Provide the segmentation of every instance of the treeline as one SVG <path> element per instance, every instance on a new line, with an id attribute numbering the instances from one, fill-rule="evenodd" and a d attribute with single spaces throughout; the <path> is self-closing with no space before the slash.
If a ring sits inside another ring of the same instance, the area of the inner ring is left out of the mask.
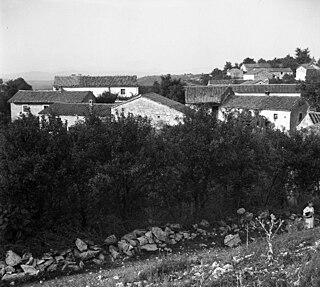
<path id="1" fill-rule="evenodd" d="M 320 138 L 314 135 L 306 136 L 296 134 L 290 137 L 280 132 L 270 129 L 263 118 L 253 117 L 246 113 L 231 117 L 225 122 L 219 122 L 201 110 L 187 116 L 184 123 L 158 131 L 154 130 L 146 118 L 127 116 L 122 116 L 103 122 L 93 116 L 68 131 L 59 118 L 42 119 L 41 123 L 33 116 L 24 117 L 0 129 L 0 238 L 2 242 L 15 242 L 48 230 L 59 232 L 60 226 L 69 226 L 81 230 L 88 230 L 105 236 L 111 232 L 121 233 L 142 226 L 172 222 L 191 223 L 201 218 L 220 220 L 232 215 L 238 207 L 245 207 L 253 211 L 266 208 L 275 210 L 288 209 L 287 198 L 288 194 L 294 195 L 299 204 L 304 204 L 306 199 L 318 194 L 320 175 Z"/>
<path id="2" fill-rule="evenodd" d="M 302 64 L 309 63 L 313 60 L 309 48 L 301 49 L 299 47 L 295 49 L 295 53 L 294 57 L 289 54 L 284 57 L 280 58 L 275 57 L 275 58 L 267 60 L 263 58 L 256 60 L 253 58 L 247 57 L 240 63 L 236 63 L 232 64 L 231 62 L 227 61 L 222 69 L 214 68 L 211 73 L 207 74 L 203 74 L 201 78 L 202 84 L 207 85 L 210 79 L 218 80 L 223 79 L 231 79 L 227 74 L 227 70 L 234 68 L 238 68 L 239 69 L 242 64 L 266 63 L 270 64 L 270 66 L 274 68 L 278 67 L 287 68 L 291 68 L 294 74 L 294 75 L 285 75 L 282 80 L 278 79 L 271 79 L 270 83 L 276 84 L 285 83 L 289 84 L 290 83 L 295 83 L 295 74 L 297 67 Z M 314 62 L 320 66 L 320 57 L 317 62 Z M 311 79 L 311 82 L 314 82 L 314 79 Z"/>

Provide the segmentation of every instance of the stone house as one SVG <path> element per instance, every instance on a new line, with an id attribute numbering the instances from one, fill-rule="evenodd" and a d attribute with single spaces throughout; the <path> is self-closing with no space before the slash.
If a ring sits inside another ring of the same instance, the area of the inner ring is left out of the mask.
<path id="1" fill-rule="evenodd" d="M 246 73 L 253 70 L 260 69 L 271 68 L 271 65 L 268 63 L 256 63 L 252 64 L 242 64 L 240 68 L 244 73 Z"/>
<path id="2" fill-rule="evenodd" d="M 11 120 L 13 121 L 23 114 L 28 114 L 29 112 L 36 116 L 44 109 L 48 108 L 52 104 L 57 102 L 70 103 L 81 103 L 96 102 L 96 99 L 92 92 L 88 91 L 68 91 L 60 90 L 62 91 L 40 90 L 32 91 L 20 90 L 9 100 L 11 112 Z"/>
<path id="3" fill-rule="evenodd" d="M 90 91 L 97 97 L 101 95 L 104 91 L 110 92 L 117 95 L 122 98 L 128 98 L 139 95 L 138 81 L 137 83 L 137 76 L 93 76 L 73 75 L 70 76 L 55 76 L 54 80 L 53 89 L 55 90 L 59 90 L 62 88 L 67 91 Z"/>
<path id="4" fill-rule="evenodd" d="M 269 120 L 274 126 L 274 128 L 285 132 L 294 131 L 301 122 L 308 112 L 309 108 L 309 104 L 302 98 L 297 96 L 271 96 L 267 95 L 261 96 L 236 96 L 236 95 L 227 98 L 225 102 L 219 107 L 218 119 L 225 120 L 227 114 L 236 111 L 240 111 L 248 110 L 252 112 L 257 112 Z"/>
<path id="5" fill-rule="evenodd" d="M 296 75 L 295 79 L 297 80 L 306 81 L 306 79 L 314 76 L 318 76 L 320 80 L 320 67 L 313 63 L 309 63 L 307 64 L 303 64 L 299 66 L 296 70 Z"/>
<path id="6" fill-rule="evenodd" d="M 80 103 L 76 104 L 56 103 L 39 113 L 44 115 L 53 114 L 59 116 L 63 122 L 67 121 L 67 126 L 69 127 L 84 119 L 92 113 L 101 118 L 106 119 L 112 115 L 117 117 L 119 115 L 123 113 L 125 115 L 132 114 L 136 116 L 146 117 L 150 119 L 153 126 L 158 129 L 162 128 L 165 125 L 175 125 L 182 121 L 189 108 L 181 103 L 174 101 L 155 93 L 147 93 L 149 94 L 140 95 L 125 102 L 110 104 L 98 104 L 94 103 L 86 104 Z"/>
<path id="7" fill-rule="evenodd" d="M 305 115 L 305 116 L 301 122 L 297 127 L 297 130 L 304 129 L 314 125 L 319 125 L 320 123 L 320 112 L 310 111 Z"/>

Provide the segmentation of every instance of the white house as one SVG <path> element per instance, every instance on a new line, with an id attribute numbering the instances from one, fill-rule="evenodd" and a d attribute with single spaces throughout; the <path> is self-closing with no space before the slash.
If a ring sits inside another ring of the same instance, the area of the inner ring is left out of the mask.
<path id="1" fill-rule="evenodd" d="M 318 125 L 320 122 L 320 112 L 310 111 L 309 111 L 298 126 L 297 125 L 297 130 L 304 129 L 314 125 Z"/>
<path id="2" fill-rule="evenodd" d="M 226 100 L 219 108 L 218 119 L 225 120 L 227 114 L 231 112 L 247 110 L 254 112 L 257 112 L 262 116 L 266 117 L 270 122 L 274 124 L 274 128 L 283 131 L 294 131 L 306 115 L 309 109 L 308 103 L 302 97 L 284 96 L 270 96 L 267 95 L 263 96 L 229 96 Z"/>
<path id="3" fill-rule="evenodd" d="M 137 76 L 92 76 L 74 75 L 69 76 L 55 76 L 54 81 L 53 90 L 59 90 L 62 88 L 67 91 L 90 91 L 97 97 L 101 95 L 104 91 L 110 92 L 117 95 L 122 98 L 128 98 L 139 95 L 138 81 L 137 83 Z"/>
<path id="4" fill-rule="evenodd" d="M 306 77 L 311 77 L 317 75 L 318 75 L 320 79 L 320 67 L 312 63 L 308 63 L 310 64 L 303 64 L 299 66 L 296 70 L 296 75 L 295 79 L 298 80 L 304 81 L 308 78 Z"/>
<path id="5" fill-rule="evenodd" d="M 106 119 L 112 115 L 116 116 L 122 114 L 126 115 L 131 114 L 135 116 L 140 116 L 149 118 L 151 120 L 151 124 L 156 128 L 161 128 L 165 125 L 175 125 L 182 121 L 189 108 L 178 102 L 174 101 L 155 93 L 147 93 L 149 94 L 140 95 L 125 102 L 112 104 L 99 104 L 95 103 L 87 104 L 80 103 L 76 104 L 60 103 L 56 103 L 39 113 L 44 115 L 53 114 L 59 116 L 63 122 L 67 121 L 68 128 L 69 127 L 80 121 L 82 121 L 91 114 L 93 114 L 101 118 Z"/>
<path id="6" fill-rule="evenodd" d="M 13 97 L 9 99 L 8 103 L 10 103 L 11 115 L 11 120 L 13 121 L 23 114 L 28 114 L 29 112 L 36 116 L 44 109 L 48 108 L 52 104 L 58 102 L 71 103 L 95 102 L 96 99 L 92 92 L 88 91 L 63 91 L 41 90 L 31 91 L 19 90 Z"/>
<path id="7" fill-rule="evenodd" d="M 240 68 L 244 73 L 246 73 L 253 70 L 264 68 L 271 68 L 271 65 L 268 63 L 256 63 L 252 64 L 242 64 Z"/>

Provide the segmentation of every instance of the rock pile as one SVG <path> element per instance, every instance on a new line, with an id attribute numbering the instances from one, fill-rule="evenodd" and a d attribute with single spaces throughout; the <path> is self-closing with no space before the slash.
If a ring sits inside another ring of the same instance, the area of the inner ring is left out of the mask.
<path id="1" fill-rule="evenodd" d="M 209 232 L 195 224 L 192 231 L 183 230 L 180 224 L 168 224 L 163 228 L 157 227 L 153 227 L 146 230 L 137 229 L 130 233 L 123 235 L 119 241 L 115 235 L 108 236 L 101 245 L 97 245 L 89 240 L 84 240 L 77 238 L 73 247 L 62 251 L 54 251 L 46 253 L 40 258 L 34 258 L 31 253 L 26 253 L 20 256 L 11 250 L 7 251 L 5 261 L 0 261 L 0 273 L 3 281 L 14 281 L 23 279 L 32 276 L 36 276 L 40 273 L 66 270 L 77 271 L 83 269 L 85 265 L 95 264 L 98 265 L 103 265 L 109 260 L 114 260 L 125 257 L 131 257 L 141 252 L 173 252 L 169 246 L 187 240 L 191 240 L 199 236 L 215 235 Z M 200 226 L 206 228 L 210 226 L 209 222 L 202 220 Z"/>

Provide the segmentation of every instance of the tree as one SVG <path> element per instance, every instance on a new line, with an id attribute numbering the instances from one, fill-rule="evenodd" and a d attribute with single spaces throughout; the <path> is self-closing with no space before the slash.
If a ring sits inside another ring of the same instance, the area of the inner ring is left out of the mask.
<path id="1" fill-rule="evenodd" d="M 104 91 L 101 95 L 98 96 L 96 100 L 98 104 L 99 103 L 114 103 L 118 96 L 117 94 L 114 94 L 108 91 Z"/>
<path id="2" fill-rule="evenodd" d="M 202 74 L 200 78 L 201 84 L 203 85 L 207 85 L 210 79 L 210 75 L 208 74 Z"/>
<path id="3" fill-rule="evenodd" d="M 223 71 L 217 68 L 215 68 L 211 73 L 211 75 L 212 79 L 217 80 L 223 79 L 224 77 Z"/>
<path id="4" fill-rule="evenodd" d="M 261 63 L 267 63 L 267 61 L 265 59 L 261 58 L 256 62 L 260 64 Z"/>
<path id="5" fill-rule="evenodd" d="M 246 57 L 243 61 L 243 64 L 252 64 L 256 63 L 254 59 L 252 58 L 247 57 L 247 59 Z"/>
<path id="6" fill-rule="evenodd" d="M 310 56 L 310 50 L 308 48 L 304 49 L 302 49 L 298 47 L 295 51 L 295 58 L 298 64 L 301 64 L 308 63 L 312 60 Z"/>
<path id="7" fill-rule="evenodd" d="M 169 75 L 161 76 L 161 83 L 156 82 L 155 81 L 153 86 L 155 91 L 156 91 L 163 96 L 179 102 L 184 104 L 185 102 L 185 96 L 184 87 L 181 81 L 181 79 L 172 79 L 171 74 L 167 74 Z"/>
<path id="8" fill-rule="evenodd" d="M 229 70 L 233 68 L 232 63 L 230 62 L 226 62 L 226 63 L 224 67 L 223 71 L 226 75 L 227 71 L 228 70 Z"/>
<path id="9" fill-rule="evenodd" d="M 301 92 L 301 96 L 305 98 L 309 103 L 312 107 L 313 107 L 318 111 L 320 111 L 320 85 L 319 81 L 318 83 L 314 82 L 316 83 L 304 83 L 300 85 Z"/>

